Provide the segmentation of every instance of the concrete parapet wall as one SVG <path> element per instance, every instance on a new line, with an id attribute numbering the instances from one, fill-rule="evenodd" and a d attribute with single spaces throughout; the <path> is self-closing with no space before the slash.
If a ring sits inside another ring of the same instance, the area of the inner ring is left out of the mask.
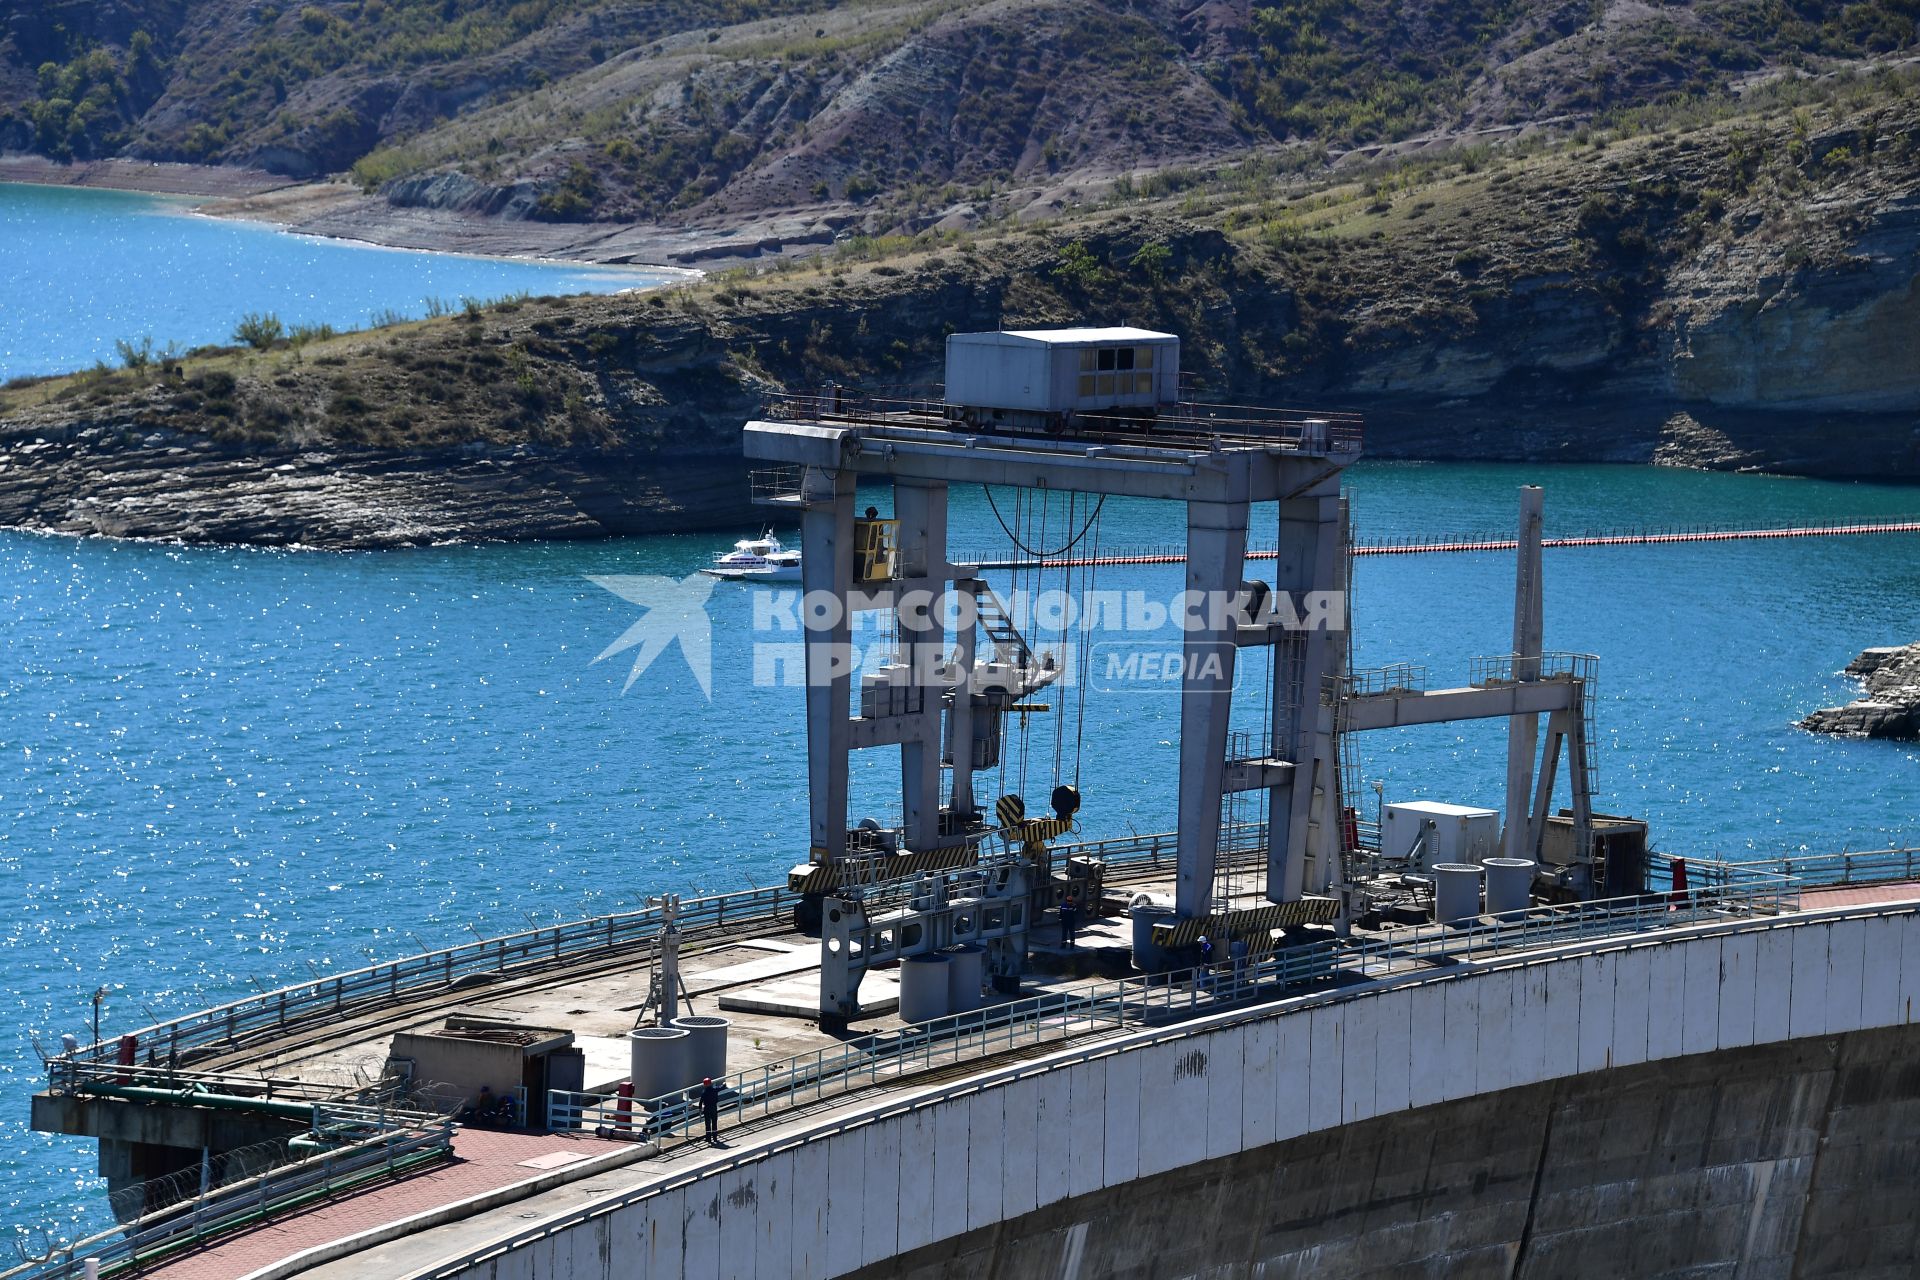
<path id="1" fill-rule="evenodd" d="M 743 1149 L 719 1168 L 523 1231 L 491 1256 L 422 1274 L 496 1280 L 845 1275 L 853 1272 L 1075 1277 L 1178 1274 L 1216 1267 L 1274 1275 L 1388 1270 L 1415 1275 L 1863 1274 L 1896 1256 L 1907 1275 L 1916 1242 L 1906 1203 L 1920 1167 L 1920 1031 L 1859 1034 L 1909 1025 L 1920 988 L 1920 907 L 1911 905 L 1693 928 L 1459 966 L 1131 1036 L 832 1118 L 797 1146 L 792 1135 Z"/>

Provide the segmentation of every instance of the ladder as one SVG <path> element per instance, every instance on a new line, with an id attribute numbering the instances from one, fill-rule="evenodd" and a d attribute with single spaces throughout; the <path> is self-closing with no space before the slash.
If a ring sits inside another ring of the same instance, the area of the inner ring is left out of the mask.
<path id="1" fill-rule="evenodd" d="M 1024 638 L 1015 627 L 1005 605 L 984 580 L 972 579 L 966 585 L 975 597 L 977 616 L 983 631 L 993 643 L 996 653 L 1017 654 L 1014 665 L 1024 668 L 1032 665 L 1032 652 Z"/>

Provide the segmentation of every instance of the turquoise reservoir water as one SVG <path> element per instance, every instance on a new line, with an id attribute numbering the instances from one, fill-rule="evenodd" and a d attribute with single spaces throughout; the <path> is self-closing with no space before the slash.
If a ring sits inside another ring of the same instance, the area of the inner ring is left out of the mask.
<path id="1" fill-rule="evenodd" d="M 752 590 L 723 584 L 712 594 L 712 698 L 673 650 L 622 693 L 632 654 L 593 661 L 639 614 L 587 575 L 686 574 L 729 543 L 723 536 L 343 554 L 197 549 L 0 534 L 0 891 L 9 903 L 0 958 L 6 1037 L 0 1063 L 0 1218 L 78 1226 L 103 1220 L 91 1144 L 26 1132 L 26 1100 L 41 1072 L 27 1037 L 85 1030 L 88 993 L 107 983 L 105 1029 L 118 1031 L 336 967 L 623 905 L 660 890 L 727 890 L 775 880 L 806 848 L 800 689 L 755 684 L 755 646 L 784 638 L 756 627 Z M 1798 714 L 1851 696 L 1837 670 L 1862 646 L 1915 639 L 1920 603 L 1920 534 L 1884 537 L 1547 551 L 1549 646 L 1600 655 L 1600 803 L 1650 820 L 1662 849 L 1735 855 L 1920 841 L 1920 753 L 1907 746 L 1819 739 L 1791 726 Z M 1509 528 L 1517 484 L 1545 483 L 1549 533 L 1637 522 L 1767 522 L 1912 513 L 1913 490 L 1647 469 L 1382 465 L 1362 465 L 1351 478 L 1363 539 Z M 1511 556 L 1471 554 L 1362 558 L 1356 572 L 1358 662 L 1425 662 L 1438 684 L 1465 677 L 1468 658 L 1507 647 Z M 1177 696 L 1090 692 L 1081 772 L 1086 836 L 1165 829 L 1173 817 Z M 1362 781 L 1383 780 L 1388 799 L 1435 798 L 1499 806 L 1505 742 L 1495 728 L 1432 728 L 1366 740 Z M 1101 520 L 1107 547 L 1173 537 L 1172 509 L 1114 503 Z M 1165 599 L 1180 585 L 1174 568 L 1103 569 L 1097 585 Z M 955 544 L 984 547 L 999 534 L 977 491 L 956 492 Z M 1030 795 L 1053 775 L 1051 717 L 1037 717 L 1028 746 Z M 861 771 L 856 806 L 875 808 L 892 766 L 877 751 Z"/>
<path id="2" fill-rule="evenodd" d="M 374 313 L 391 310 L 411 318 L 426 314 L 426 299 L 494 298 L 523 291 L 535 294 L 604 293 L 652 286 L 674 277 L 671 273 L 412 252 L 288 234 L 263 225 L 193 216 L 191 201 L 107 191 L 0 183 L 0 378 L 68 371 L 100 361 L 116 364 L 115 341 L 152 337 L 157 348 L 229 342 L 236 322 L 247 312 L 274 313 L 285 323 L 365 327 Z"/>

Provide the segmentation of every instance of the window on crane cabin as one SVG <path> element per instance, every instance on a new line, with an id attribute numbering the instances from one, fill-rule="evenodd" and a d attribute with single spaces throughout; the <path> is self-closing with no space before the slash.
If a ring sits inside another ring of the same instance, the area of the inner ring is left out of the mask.
<path id="1" fill-rule="evenodd" d="M 1132 380 L 1132 391 L 1136 394 L 1151 394 L 1154 390 L 1152 370 L 1154 366 L 1154 349 L 1150 345 L 1133 349 L 1133 368 L 1148 372 L 1136 372 Z"/>
<path id="2" fill-rule="evenodd" d="M 1153 375 L 1150 371 L 1154 366 L 1154 348 L 1144 347 L 1084 348 L 1079 352 L 1078 394 L 1082 397 L 1105 395 L 1151 394 L 1153 390 Z"/>

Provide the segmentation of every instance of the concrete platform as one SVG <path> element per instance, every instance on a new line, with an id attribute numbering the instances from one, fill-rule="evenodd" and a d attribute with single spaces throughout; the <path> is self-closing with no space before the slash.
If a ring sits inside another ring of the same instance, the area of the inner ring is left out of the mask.
<path id="1" fill-rule="evenodd" d="M 769 1016 L 817 1020 L 819 1016 L 819 984 L 817 962 L 808 970 L 791 977 L 724 994 L 718 998 L 721 1009 L 732 1012 L 765 1014 Z M 869 1019 L 896 1013 L 899 1005 L 897 976 L 883 971 L 865 975 L 860 986 L 861 1006 Z"/>

